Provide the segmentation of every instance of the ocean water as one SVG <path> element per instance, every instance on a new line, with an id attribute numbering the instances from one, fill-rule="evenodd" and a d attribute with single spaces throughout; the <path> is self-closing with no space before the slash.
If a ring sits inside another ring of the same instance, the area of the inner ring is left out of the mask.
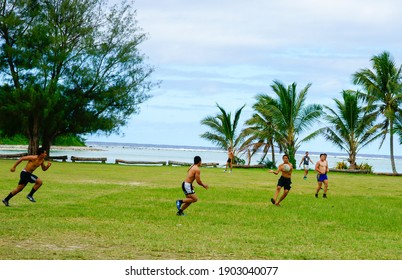
<path id="1" fill-rule="evenodd" d="M 183 146 L 161 145 L 122 143 L 87 142 L 87 146 L 93 149 L 87 150 L 58 150 L 50 152 L 52 156 L 63 155 L 67 155 L 69 159 L 73 156 L 82 157 L 106 157 L 108 163 L 114 163 L 116 159 L 120 159 L 130 161 L 169 161 L 192 162 L 195 155 L 201 156 L 203 163 L 218 163 L 222 166 L 226 165 L 227 156 L 227 152 L 216 148 L 206 147 Z M 372 155 L 362 154 L 357 156 L 357 163 L 367 163 L 372 166 L 374 172 L 392 172 L 390 158 L 385 155 Z M 337 162 L 347 161 L 347 155 L 340 153 L 329 153 L 327 158 L 330 168 L 334 168 Z M 395 160 L 397 171 L 402 174 L 402 156 L 396 156 Z M 313 162 L 319 161 L 319 152 L 308 151 Z M 251 164 L 257 164 L 263 154 L 255 154 L 252 159 Z M 304 155 L 304 151 L 301 151 L 296 154 L 297 166 Z M 281 160 L 282 154 L 276 154 L 277 163 Z M 310 164 L 310 168 L 314 168 L 313 164 Z"/>
<path id="2" fill-rule="evenodd" d="M 222 167 L 226 164 L 227 156 L 227 152 L 216 148 L 206 147 L 183 146 L 161 145 L 144 144 L 122 143 L 92 142 L 87 142 L 87 148 L 83 149 L 60 148 L 51 150 L 51 156 L 68 156 L 68 161 L 71 161 L 71 156 L 82 157 L 107 157 L 107 163 L 115 163 L 116 159 L 131 161 L 175 161 L 192 163 L 194 156 L 199 155 L 204 163 L 217 163 Z M 374 172 L 392 172 L 390 158 L 385 155 L 372 155 L 362 154 L 357 156 L 357 163 L 367 163 L 372 166 Z M 347 161 L 347 155 L 340 153 L 329 153 L 327 158 L 330 168 L 334 168 L 337 162 Z M 402 156 L 396 156 L 395 160 L 397 171 L 402 174 Z M 319 152 L 309 151 L 309 155 L 314 163 L 319 160 Z M 18 150 L 1 150 L 0 154 L 26 152 L 26 150 Z M 263 154 L 255 154 L 252 159 L 251 164 L 257 164 Z M 304 151 L 299 151 L 296 156 L 298 166 L 302 157 L 304 156 Z M 282 154 L 276 154 L 277 164 L 281 161 Z M 310 169 L 314 169 L 314 165 L 310 163 Z"/>

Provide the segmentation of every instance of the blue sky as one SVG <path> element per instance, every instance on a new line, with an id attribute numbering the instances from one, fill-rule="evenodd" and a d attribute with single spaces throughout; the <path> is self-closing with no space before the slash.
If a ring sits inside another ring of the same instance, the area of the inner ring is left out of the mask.
<path id="1" fill-rule="evenodd" d="M 128 126 L 121 128 L 122 134 L 109 136 L 88 136 L 87 140 L 112 142 L 207 146 L 214 146 L 198 136 L 209 128 L 200 125 L 201 118 L 218 113 L 216 103 L 232 113 L 246 103 L 242 116 L 241 123 L 251 116 L 256 94 L 263 93 L 273 94 L 270 88 L 273 80 L 279 80 L 287 85 L 296 82 L 299 90 L 311 82 L 307 104 L 315 103 L 332 106 L 334 98 L 341 98 L 340 92 L 345 89 L 358 89 L 351 82 L 351 75 L 360 69 L 370 67 L 370 58 L 386 50 L 390 52 L 398 65 L 402 64 L 402 40 L 400 33 L 402 22 L 402 0 L 332 0 L 328 1 L 310 0 L 282 0 L 278 1 L 260 0 L 213 0 L 136 0 L 134 4 L 136 8 L 138 24 L 150 38 L 140 46 L 148 58 L 148 63 L 156 68 L 152 79 L 161 81 L 160 87 L 153 90 L 151 99 L 141 105 L 141 112 L 130 119 Z M 320 137 L 301 146 L 300 150 L 335 152 L 340 150 Z M 379 151 L 377 142 L 360 153 L 389 154 L 388 143 Z M 402 155 L 402 147 L 396 144 L 395 155 Z"/>

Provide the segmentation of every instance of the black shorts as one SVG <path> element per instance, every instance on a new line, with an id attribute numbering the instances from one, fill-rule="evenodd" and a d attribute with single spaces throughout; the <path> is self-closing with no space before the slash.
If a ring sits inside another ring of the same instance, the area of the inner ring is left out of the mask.
<path id="1" fill-rule="evenodd" d="M 278 182 L 277 186 L 284 187 L 285 190 L 289 190 L 291 189 L 291 185 L 292 183 L 290 178 L 286 178 L 282 176 L 281 176 L 278 181 Z"/>
<path id="2" fill-rule="evenodd" d="M 20 180 L 18 184 L 21 185 L 25 185 L 29 183 L 35 183 L 38 177 L 27 171 L 23 170 L 20 174 Z"/>
<path id="3" fill-rule="evenodd" d="M 232 159 L 230 158 L 228 158 L 227 163 L 231 163 L 232 161 Z"/>

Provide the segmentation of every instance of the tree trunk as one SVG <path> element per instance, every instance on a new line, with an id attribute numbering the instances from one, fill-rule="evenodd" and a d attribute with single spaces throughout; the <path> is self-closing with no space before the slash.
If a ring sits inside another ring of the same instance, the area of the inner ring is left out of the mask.
<path id="1" fill-rule="evenodd" d="M 393 121 L 394 120 L 390 119 L 390 151 L 391 165 L 393 174 L 397 174 L 397 172 L 395 164 L 394 154 L 393 139 L 393 132 L 394 134 L 393 127 Z"/>
<path id="2" fill-rule="evenodd" d="M 249 149 L 247 149 L 247 157 L 248 161 L 247 165 L 250 165 L 252 156 Z"/>
<path id="3" fill-rule="evenodd" d="M 45 150 L 47 154 L 48 158 L 50 155 L 50 149 L 52 141 L 49 139 L 43 139 L 42 142 L 42 146 Z"/>
<path id="4" fill-rule="evenodd" d="M 29 140 L 28 153 L 30 155 L 36 155 L 39 148 L 39 132 L 38 117 L 34 116 L 36 117 L 33 118 L 32 129 L 29 130 L 28 136 Z"/>
<path id="5" fill-rule="evenodd" d="M 271 151 L 271 155 L 273 166 L 276 166 L 275 157 L 275 152 L 273 143 L 271 143 L 271 147 L 272 147 Z"/>
<path id="6" fill-rule="evenodd" d="M 355 153 L 351 153 L 350 152 L 348 161 L 350 164 L 349 169 L 351 170 L 355 170 L 356 168 L 356 155 Z"/>
<path id="7" fill-rule="evenodd" d="M 29 136 L 29 140 L 28 153 L 30 155 L 36 155 L 39 147 L 39 137 L 35 136 Z"/>

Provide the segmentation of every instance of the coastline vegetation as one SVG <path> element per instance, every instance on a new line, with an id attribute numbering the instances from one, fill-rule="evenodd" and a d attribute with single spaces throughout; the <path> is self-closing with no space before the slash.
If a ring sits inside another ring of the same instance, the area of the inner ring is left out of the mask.
<path id="1" fill-rule="evenodd" d="M 85 141 L 82 137 L 74 135 L 64 135 L 57 137 L 54 141 L 54 145 L 57 146 L 86 146 Z M 12 136 L 2 136 L 0 133 L 0 145 L 28 145 L 29 143 L 29 139 L 25 136 L 21 134 L 19 134 Z"/>
<path id="2" fill-rule="evenodd" d="M 202 168 L 202 178 L 211 187 L 207 190 L 195 186 L 200 199 L 183 217 L 176 216 L 175 200 L 184 196 L 180 186 L 188 167 L 154 166 L 139 166 L 87 163 L 68 163 L 54 162 L 47 172 L 35 172 L 45 183 L 36 194 L 37 203 L 32 203 L 25 198 L 31 184 L 10 201 L 11 208 L 0 204 L 0 246 L 0 259 L 5 260 L 37 259 L 42 260 L 126 260 L 130 259 L 141 260 L 242 260 L 396 260 L 401 258 L 402 242 L 400 236 L 402 221 L 402 191 L 399 177 L 367 174 L 330 173 L 328 199 L 313 197 L 316 184 L 313 173 L 304 181 L 302 171 L 294 170 L 292 188 L 286 201 L 281 207 L 275 207 L 269 201 L 274 192 L 278 177 L 268 173 L 266 169 L 237 169 L 231 174 L 223 173 L 221 168 Z M 0 196 L 5 196 L 18 182 L 18 173 L 7 172 L 14 161 L 0 159 L 0 168 L 4 172 L 0 179 Z"/>

